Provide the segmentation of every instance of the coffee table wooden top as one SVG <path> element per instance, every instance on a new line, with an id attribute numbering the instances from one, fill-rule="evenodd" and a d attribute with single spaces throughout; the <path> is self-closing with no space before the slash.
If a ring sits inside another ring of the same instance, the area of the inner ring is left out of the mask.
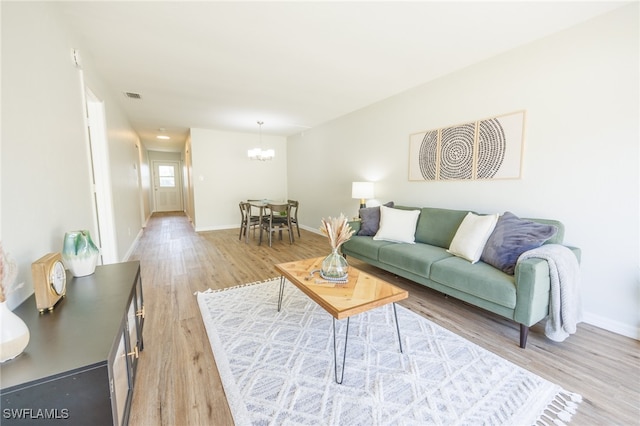
<path id="1" fill-rule="evenodd" d="M 336 319 L 343 319 L 384 305 L 408 298 L 408 292 L 374 276 L 368 274 L 354 267 L 349 264 L 348 283 L 316 283 L 316 279 L 322 281 L 319 272 L 310 277 L 310 272 L 320 269 L 324 257 L 320 257 L 279 264 L 275 264 L 275 268 L 292 283 L 314 301 L 321 306 Z"/>

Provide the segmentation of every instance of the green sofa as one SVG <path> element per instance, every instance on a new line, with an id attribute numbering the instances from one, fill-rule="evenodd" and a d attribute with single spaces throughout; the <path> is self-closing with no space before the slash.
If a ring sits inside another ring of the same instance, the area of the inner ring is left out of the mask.
<path id="1" fill-rule="evenodd" d="M 387 271 L 515 321 L 520 324 L 520 347 L 525 349 L 529 328 L 545 318 L 548 313 L 550 288 L 549 267 L 545 260 L 534 258 L 519 262 L 512 276 L 482 261 L 473 263 L 446 252 L 468 211 L 445 209 L 395 206 L 404 210 L 420 210 L 415 233 L 415 244 L 410 244 L 376 240 L 369 236 L 357 236 L 361 222 L 355 221 L 349 223 L 355 232 L 351 239 L 342 245 L 342 255 L 353 257 Z M 564 225 L 556 220 L 528 219 L 535 222 L 554 225 L 559 231 L 545 243 L 563 244 Z M 570 247 L 579 261 L 580 249 Z"/>

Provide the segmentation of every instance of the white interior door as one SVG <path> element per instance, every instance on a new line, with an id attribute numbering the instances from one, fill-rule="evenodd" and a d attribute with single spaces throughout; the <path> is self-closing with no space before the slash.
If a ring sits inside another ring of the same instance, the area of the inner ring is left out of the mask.
<path id="1" fill-rule="evenodd" d="M 173 161 L 154 161 L 154 191 L 155 211 L 159 212 L 182 211 L 182 188 L 179 169 L 179 162 Z"/>

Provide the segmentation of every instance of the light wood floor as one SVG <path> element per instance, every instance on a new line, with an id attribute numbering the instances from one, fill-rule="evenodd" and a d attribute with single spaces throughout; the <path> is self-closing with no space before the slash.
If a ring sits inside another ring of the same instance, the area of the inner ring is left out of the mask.
<path id="1" fill-rule="evenodd" d="M 201 318 L 194 292 L 228 287 L 249 282 L 259 281 L 277 276 L 273 264 L 328 254 L 328 243 L 324 237 L 301 229 L 302 237 L 290 246 L 286 233 L 283 241 L 275 240 L 271 248 L 266 244 L 257 246 L 257 239 L 249 238 L 249 244 L 238 240 L 239 229 L 196 233 L 184 215 L 176 214 L 153 215 L 131 259 L 141 260 L 146 316 L 144 332 L 144 350 L 141 354 L 134 392 L 130 421 L 130 425 L 232 425 L 232 419 Z M 541 376 L 583 396 L 583 400 L 572 425 L 640 425 L 640 342 L 580 323 L 577 333 L 561 344 L 544 338 L 542 322 L 531 328 L 527 348 L 523 350 L 518 347 L 518 329 L 516 325 L 497 316 L 367 265 L 354 259 L 349 259 L 353 265 L 385 279 L 409 291 L 410 297 L 401 304 L 465 338 Z"/>

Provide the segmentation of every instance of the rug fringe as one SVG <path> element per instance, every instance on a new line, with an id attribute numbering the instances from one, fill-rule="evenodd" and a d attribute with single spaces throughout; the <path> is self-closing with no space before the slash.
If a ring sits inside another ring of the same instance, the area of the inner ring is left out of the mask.
<path id="1" fill-rule="evenodd" d="M 214 290 L 210 288 L 202 292 L 197 291 L 192 294 L 196 296 L 200 293 L 206 294 L 210 293 L 214 293 L 232 290 L 245 287 L 261 284 L 269 282 L 280 279 L 280 277 L 272 277 L 274 278 L 263 279 L 265 280 L 251 282 L 230 287 L 218 289 Z"/>
<path id="2" fill-rule="evenodd" d="M 566 426 L 567 423 L 571 421 L 572 417 L 577 411 L 578 405 L 582 400 L 582 396 L 578 394 L 563 390 L 557 393 L 552 401 L 548 405 L 536 421 L 535 425 L 546 426 Z"/>

